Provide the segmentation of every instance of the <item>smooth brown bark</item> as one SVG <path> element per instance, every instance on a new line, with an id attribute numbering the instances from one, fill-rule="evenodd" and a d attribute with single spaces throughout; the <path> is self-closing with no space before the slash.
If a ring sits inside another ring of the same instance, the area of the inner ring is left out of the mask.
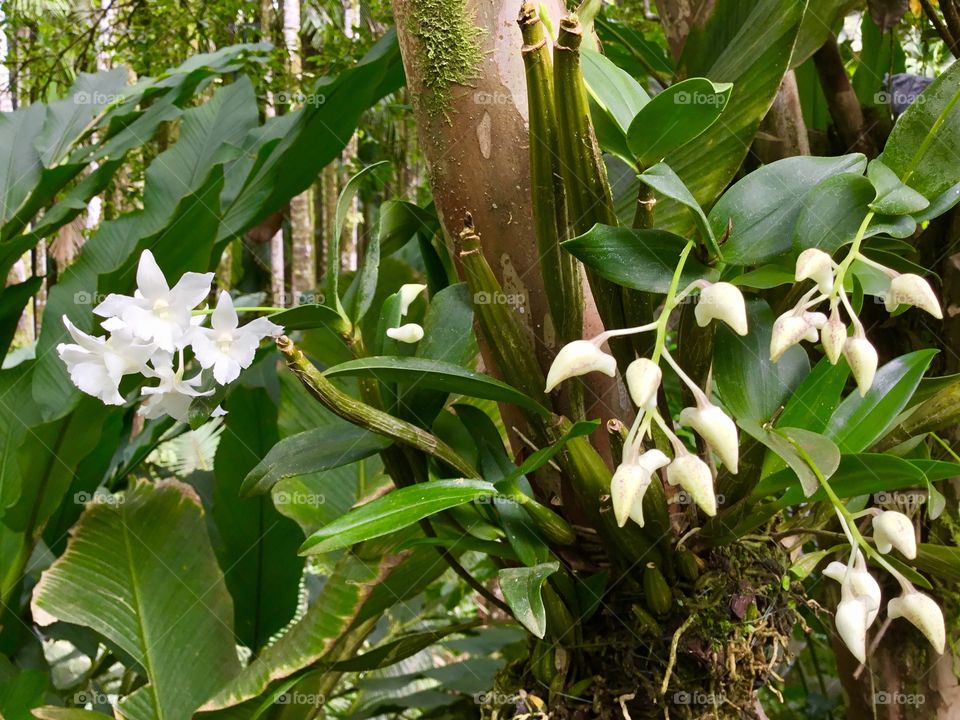
<path id="1" fill-rule="evenodd" d="M 842 59 L 835 36 L 831 35 L 820 49 L 814 54 L 813 59 L 835 128 L 841 153 L 860 152 L 870 157 L 875 157 L 877 153 L 865 123 L 863 111 L 851 83 Z"/>

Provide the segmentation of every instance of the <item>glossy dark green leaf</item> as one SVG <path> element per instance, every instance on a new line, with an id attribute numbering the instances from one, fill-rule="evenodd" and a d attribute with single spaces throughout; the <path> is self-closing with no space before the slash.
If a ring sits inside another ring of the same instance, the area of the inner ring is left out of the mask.
<path id="1" fill-rule="evenodd" d="M 665 163 L 658 163 L 648 169 L 639 176 L 641 181 L 663 195 L 681 203 L 692 211 L 702 238 L 706 242 L 715 241 L 712 229 L 703 210 L 700 205 L 678 175 Z"/>
<path id="2" fill-rule="evenodd" d="M 927 198 L 932 200 L 960 182 L 960 164 L 956 162 L 955 152 L 960 143 L 960 65 L 954 63 L 936 79 L 898 119 L 879 159 L 905 183 Z"/>
<path id="3" fill-rule="evenodd" d="M 605 278 L 625 287 L 649 292 L 666 293 L 668 289 L 680 254 L 687 243 L 683 238 L 661 230 L 645 230 L 597 224 L 586 233 L 562 243 L 562 247 Z M 700 278 L 716 279 L 716 271 L 708 268 L 691 256 L 685 264 L 680 283 L 681 287 Z"/>
<path id="4" fill-rule="evenodd" d="M 379 237 L 381 255 L 385 257 L 390 255 L 400 249 L 416 235 L 428 239 L 434 235 L 439 228 L 439 222 L 432 208 L 422 208 L 412 203 L 398 200 L 387 200 L 380 206 Z"/>
<path id="5" fill-rule="evenodd" d="M 729 83 L 715 83 L 705 78 L 690 78 L 673 84 L 651 99 L 631 121 L 627 134 L 628 147 L 641 167 L 649 167 L 659 162 L 669 153 L 682 147 L 702 134 L 719 119 L 729 99 L 733 86 Z"/>
<path id="6" fill-rule="evenodd" d="M 331 469 L 349 464 L 379 452 L 391 444 L 390 440 L 343 421 L 334 424 L 305 431 L 286 438 L 273 446 L 264 458 L 246 476 L 240 488 L 241 495 L 246 496 L 267 492 L 276 482 L 284 478 Z"/>
<path id="7" fill-rule="evenodd" d="M 549 446 L 539 449 L 528 456 L 524 462 L 515 470 L 511 472 L 502 480 L 497 482 L 498 488 L 505 487 L 520 477 L 534 472 L 545 465 L 564 448 L 570 440 L 592 434 L 599 426 L 599 419 L 590 421 L 579 421 L 573 424 L 567 432 L 555 443 Z"/>
<path id="8" fill-rule="evenodd" d="M 328 327 L 337 332 L 342 332 L 345 328 L 345 324 L 342 318 L 333 310 L 326 306 L 318 304 L 304 304 L 270 315 L 269 320 L 283 327 L 285 332 L 310 329 L 321 327 Z"/>
<path id="9" fill-rule="evenodd" d="M 644 106 L 650 102 L 650 97 L 640 84 L 631 76 L 599 52 L 585 49 L 581 51 L 581 64 L 585 82 L 591 95 L 599 108 L 606 113 L 621 133 L 626 136 L 631 123 Z"/>
<path id="10" fill-rule="evenodd" d="M 744 337 L 739 336 L 724 324 L 716 323 L 713 375 L 717 390 L 724 404 L 737 420 L 748 419 L 760 424 L 767 422 L 809 373 L 809 362 L 804 351 L 798 347 L 791 348 L 775 364 L 770 358 L 769 348 L 774 314 L 763 300 L 752 300 L 747 303 L 749 333 Z"/>
<path id="11" fill-rule="evenodd" d="M 544 414 L 546 409 L 516 389 L 494 378 L 445 361 L 416 357 L 375 356 L 347 362 L 333 367 L 324 374 L 329 377 L 367 377 L 390 383 L 405 383 L 411 386 L 441 390 L 452 393 L 516 404 L 537 413 Z"/>
<path id="12" fill-rule="evenodd" d="M 300 551 L 304 554 L 325 553 L 400 530 L 441 511 L 496 494 L 492 483 L 478 480 L 458 479 L 454 480 L 435 480 L 397 489 L 383 496 L 355 508 L 339 519 L 315 532 L 302 544 Z"/>
<path id="13" fill-rule="evenodd" d="M 852 242 L 863 220 L 869 211 L 869 205 L 875 197 L 875 189 L 869 180 L 861 174 L 850 172 L 841 172 L 822 181 L 807 194 L 795 224 L 793 235 L 793 246 L 798 252 L 815 246 L 831 254 L 844 245 Z"/>
<path id="14" fill-rule="evenodd" d="M 16 333 L 17 326 L 23 313 L 24 308 L 42 284 L 42 277 L 36 276 L 30 278 L 23 282 L 8 286 L 0 292 L 0 354 L 5 356 Z"/>
<path id="15" fill-rule="evenodd" d="M 917 557 L 914 562 L 917 568 L 941 579 L 954 583 L 960 581 L 960 548 L 930 543 L 919 543 L 917 549 Z"/>
<path id="16" fill-rule="evenodd" d="M 889 454 L 845 454 L 841 456 L 839 465 L 829 480 L 832 488 L 842 497 L 852 497 L 922 485 L 924 481 L 924 475 L 918 468 L 906 460 Z M 796 481 L 796 477 L 792 470 L 784 469 L 765 478 L 758 484 L 752 494 L 753 498 L 761 498 L 789 489 L 787 500 L 791 502 L 801 502 L 805 497 Z M 814 501 L 825 499 L 825 495 L 821 489 L 809 500 Z"/>
<path id="17" fill-rule="evenodd" d="M 722 249 L 725 262 L 738 265 L 752 265 L 762 263 L 790 250 L 794 229 L 811 190 L 826 178 L 845 172 L 863 173 L 866 163 L 866 158 L 858 153 L 844 156 L 826 158 L 810 157 L 790 157 L 761 167 L 740 180 L 724 193 L 711 210 L 708 217 L 715 234 L 719 237 L 726 231 L 728 221 L 732 222 L 732 233 Z"/>
<path id="18" fill-rule="evenodd" d="M 543 638 L 546 631 L 546 612 L 542 597 L 542 587 L 548 577 L 559 570 L 559 562 L 548 562 L 531 567 L 515 568 L 507 568 L 499 571 L 500 586 L 504 599 L 519 622 L 538 638 Z"/>
<path id="19" fill-rule="evenodd" d="M 921 350 L 904 355 L 885 364 L 878 370 L 872 387 L 862 398 L 857 391 L 852 392 L 835 410 L 825 431 L 839 446 L 844 453 L 862 452 L 882 437 L 896 417 L 906 406 L 937 351 L 933 350 Z"/>
<path id="20" fill-rule="evenodd" d="M 830 364 L 827 358 L 822 358 L 789 398 L 777 422 L 780 427 L 797 427 L 820 433 L 825 430 L 832 414 L 840 402 L 849 374 L 849 368 L 846 363 Z"/>

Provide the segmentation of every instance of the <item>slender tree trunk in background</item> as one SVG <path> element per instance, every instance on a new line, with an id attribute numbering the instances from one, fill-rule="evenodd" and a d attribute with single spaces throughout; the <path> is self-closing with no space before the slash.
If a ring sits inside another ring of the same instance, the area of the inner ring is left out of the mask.
<path id="1" fill-rule="evenodd" d="M 763 162 L 771 162 L 775 160 L 793 156 L 810 154 L 810 143 L 804 120 L 794 71 L 790 70 L 783 78 L 780 88 L 768 113 L 761 125 L 760 131 L 769 137 L 759 137 L 755 142 L 755 147 Z"/>
<path id="2" fill-rule="evenodd" d="M 307 294 L 313 292 L 316 286 L 316 268 L 315 251 L 310 202 L 310 191 L 307 190 L 291 199 L 290 205 L 291 265 L 291 304 L 301 304 Z M 299 0 L 283 0 L 283 36 L 288 58 L 288 72 L 291 83 L 290 91 L 294 95 L 303 92 L 301 48 L 301 6 Z"/>
<path id="3" fill-rule="evenodd" d="M 340 240 L 341 260 L 341 267 L 343 271 L 354 271 L 358 268 L 359 242 L 359 223 L 362 217 L 359 206 L 359 194 L 355 194 L 351 200 L 350 207 L 342 231 Z M 343 0 L 344 34 L 351 39 L 355 37 L 359 26 L 360 16 L 359 0 Z M 355 171 L 354 165 L 358 152 L 358 139 L 354 133 L 341 154 L 341 166 L 348 177 Z"/>
<path id="4" fill-rule="evenodd" d="M 14 108 L 14 100 L 11 85 L 11 75 L 7 64 L 7 59 L 9 51 L 8 41 L 5 30 L 5 24 L 6 20 L 2 5 L 0 5 L 0 112 L 12 112 Z"/>
<path id="5" fill-rule="evenodd" d="M 339 191 L 339 175 L 336 161 L 327 165 L 322 172 L 320 185 L 321 189 L 318 202 L 318 217 L 322 218 L 320 242 L 321 251 L 318 255 L 318 265 L 322 274 L 326 261 L 326 254 L 331 246 L 333 237 L 336 208 Z"/>
<path id="6" fill-rule="evenodd" d="M 285 278 L 284 241 L 282 223 L 270 240 L 271 301 L 275 307 L 286 307 Z M 273 39 L 272 23 L 273 6 L 271 0 L 261 0 L 260 9 L 261 39 L 268 40 Z M 272 93 L 268 90 L 265 111 L 267 117 L 273 117 L 276 112 Z"/>
<path id="7" fill-rule="evenodd" d="M 836 131 L 842 153 L 853 152 L 860 152 L 870 157 L 875 157 L 877 152 L 866 126 L 862 109 L 843 63 L 835 36 L 830 35 L 822 47 L 812 56 Z"/>

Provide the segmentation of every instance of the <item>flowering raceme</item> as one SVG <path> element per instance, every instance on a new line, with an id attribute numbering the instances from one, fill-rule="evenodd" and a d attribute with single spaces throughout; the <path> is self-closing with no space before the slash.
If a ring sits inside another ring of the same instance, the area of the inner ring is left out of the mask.
<path id="1" fill-rule="evenodd" d="M 213 394 L 214 389 L 203 376 L 208 369 L 215 383 L 225 385 L 237 379 L 241 371 L 252 364 L 259 343 L 263 338 L 281 335 L 284 329 L 265 318 L 258 318 L 242 326 L 229 294 L 222 291 L 211 315 L 211 328 L 203 327 L 204 314 L 194 316 L 194 309 L 209 295 L 213 274 L 187 272 L 171 289 L 150 250 L 143 250 L 138 266 L 136 291 L 133 296 L 110 294 L 93 312 L 105 318 L 101 325 L 109 333 L 107 337 L 92 336 L 78 330 L 65 315 L 63 320 L 74 342 L 57 345 L 58 354 L 67 367 L 72 382 L 84 392 L 112 405 L 125 404 L 118 387 L 124 375 L 135 374 L 159 381 L 156 385 L 142 387 L 140 393 L 147 399 L 138 411 L 149 419 L 167 415 L 185 422 L 193 398 Z M 184 355 L 189 349 L 202 370 L 186 379 L 187 366 Z"/>

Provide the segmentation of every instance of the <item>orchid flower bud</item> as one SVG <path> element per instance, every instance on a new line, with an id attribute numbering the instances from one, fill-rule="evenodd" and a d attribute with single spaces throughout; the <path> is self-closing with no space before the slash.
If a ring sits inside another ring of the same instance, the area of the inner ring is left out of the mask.
<path id="1" fill-rule="evenodd" d="M 651 449 L 640 456 L 635 463 L 622 463 L 617 469 L 611 481 L 611 496 L 615 517 L 619 527 L 623 527 L 629 519 L 633 519 L 640 527 L 644 526 L 642 502 L 645 494 L 652 481 L 652 473 L 670 463 L 669 458 L 659 450 Z"/>
<path id="2" fill-rule="evenodd" d="M 667 479 L 670 485 L 675 486 L 679 484 L 690 496 L 697 505 L 709 516 L 715 516 L 717 509 L 716 498 L 714 490 L 712 473 L 708 465 L 696 455 L 687 452 L 678 455 L 667 468 Z"/>
<path id="3" fill-rule="evenodd" d="M 709 285 L 701 291 L 699 300 L 694 312 L 698 326 L 705 327 L 713 318 L 723 321 L 739 335 L 744 336 L 748 334 L 746 307 L 742 293 L 736 286 L 725 282 L 717 282 Z"/>
<path id="4" fill-rule="evenodd" d="M 413 323 L 409 323 L 399 327 L 387 329 L 386 333 L 388 337 L 399 342 L 410 343 L 415 343 L 420 341 L 424 335 L 424 330 L 419 324 Z"/>
<path id="5" fill-rule="evenodd" d="M 679 424 L 691 427 L 707 442 L 733 474 L 737 474 L 739 449 L 737 428 L 733 420 L 725 414 L 722 410 L 708 402 L 704 407 L 689 407 L 682 410 L 679 416 Z"/>
<path id="6" fill-rule="evenodd" d="M 406 316 L 410 306 L 419 295 L 425 290 L 427 286 L 423 284 L 408 283 L 401 286 L 398 292 L 400 305 L 400 316 Z"/>
<path id="7" fill-rule="evenodd" d="M 888 312 L 892 312 L 899 304 L 911 305 L 925 311 L 938 319 L 942 319 L 943 315 L 937 296 L 926 280 L 915 274 L 908 273 L 898 275 L 892 280 L 889 290 L 885 297 L 885 306 Z"/>
<path id="8" fill-rule="evenodd" d="M 862 664 L 866 662 L 866 639 L 868 610 L 864 603 L 847 593 L 842 593 L 843 598 L 838 605 L 835 615 L 835 623 L 839 636 L 855 658 Z"/>
<path id="9" fill-rule="evenodd" d="M 887 555 L 894 547 L 908 559 L 915 559 L 917 554 L 916 536 L 913 524 L 905 514 L 895 511 L 885 511 L 872 519 L 874 541 L 879 552 Z"/>
<path id="10" fill-rule="evenodd" d="M 824 351 L 830 363 L 835 365 L 838 361 L 843 351 L 844 345 L 847 339 L 847 328 L 840 318 L 838 309 L 834 308 L 827 323 L 822 328 L 820 332 L 820 338 L 823 345 Z"/>
<path id="11" fill-rule="evenodd" d="M 602 351 L 592 342 L 585 340 L 578 340 L 565 345 L 557 354 L 549 370 L 546 382 L 545 392 L 549 393 L 564 380 L 594 371 L 599 371 L 613 378 L 616 373 L 616 361 L 614 357 Z"/>
<path id="12" fill-rule="evenodd" d="M 846 340 L 843 347 L 843 353 L 846 358 L 856 382 L 861 396 L 865 396 L 873 383 L 878 363 L 878 356 L 874 347 L 864 336 L 856 334 Z"/>
<path id="13" fill-rule="evenodd" d="M 817 248 L 809 248 L 800 253 L 797 259 L 795 269 L 795 279 L 799 282 L 811 278 L 817 285 L 820 292 L 825 295 L 829 295 L 833 288 L 834 278 L 833 263 L 829 254 Z"/>
<path id="14" fill-rule="evenodd" d="M 888 616 L 892 619 L 903 617 L 920 630 L 938 653 L 944 653 L 946 635 L 943 614 L 940 608 L 934 600 L 925 594 L 913 590 L 889 601 L 887 608 Z"/>
<path id="15" fill-rule="evenodd" d="M 786 351 L 807 337 L 811 326 L 809 322 L 802 316 L 791 310 L 778 317 L 773 326 L 770 347 L 770 357 L 773 362 L 777 362 Z"/>
<path id="16" fill-rule="evenodd" d="M 641 410 L 650 410 L 656 406 L 657 393 L 662 379 L 662 372 L 657 364 L 646 358 L 639 358 L 630 363 L 625 374 L 625 379 L 628 390 L 633 401 Z"/>

